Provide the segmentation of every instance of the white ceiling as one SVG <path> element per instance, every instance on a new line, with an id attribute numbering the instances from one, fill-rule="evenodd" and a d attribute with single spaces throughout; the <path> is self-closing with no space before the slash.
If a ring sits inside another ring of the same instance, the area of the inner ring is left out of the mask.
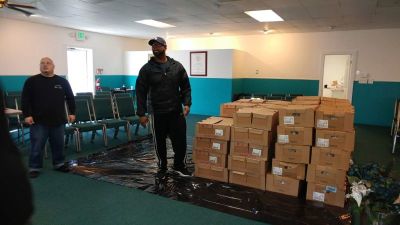
<path id="1" fill-rule="evenodd" d="M 210 34 L 227 36 L 236 35 L 249 35 L 260 34 L 265 27 L 276 33 L 307 32 L 320 32 L 342 30 L 373 29 L 386 28 L 400 28 L 400 0 L 9 0 L 9 3 L 26 3 L 36 6 L 40 10 L 30 10 L 40 17 L 26 17 L 22 13 L 6 8 L 0 9 L 0 17 L 22 20 L 108 34 L 141 38 L 147 38 L 156 36 L 185 37 L 194 37 L 205 36 Z M 260 23 L 248 16 L 243 11 L 272 9 L 283 18 L 285 22 Z M 155 28 L 133 22 L 144 19 L 153 19 L 174 25 L 177 27 L 165 29 Z"/>

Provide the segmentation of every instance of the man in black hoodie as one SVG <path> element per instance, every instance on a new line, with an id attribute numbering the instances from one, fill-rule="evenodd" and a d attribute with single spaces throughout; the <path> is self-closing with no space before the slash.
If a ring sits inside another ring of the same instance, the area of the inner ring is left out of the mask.
<path id="1" fill-rule="evenodd" d="M 185 162 L 187 142 L 186 139 L 186 121 L 185 117 L 189 114 L 191 103 L 191 89 L 188 76 L 182 64 L 166 55 L 167 46 L 165 40 L 159 36 L 147 42 L 152 48 L 153 56 L 141 69 L 136 84 L 137 108 L 137 114 L 140 118 L 140 124 L 144 126 L 148 123 L 148 117 L 147 100 L 149 100 L 153 112 L 152 119 L 153 130 L 155 134 L 155 143 L 159 170 L 163 172 L 167 170 L 167 160 L 166 139 L 168 135 L 171 140 L 174 153 L 174 162 L 173 169 L 178 172 L 184 175 L 190 175 L 186 168 Z"/>
<path id="2" fill-rule="evenodd" d="M 40 64 L 40 74 L 29 77 L 25 82 L 22 94 L 22 109 L 25 123 L 30 125 L 30 133 L 31 147 L 29 161 L 30 178 L 34 178 L 38 176 L 43 163 L 43 149 L 48 139 L 52 152 L 53 163 L 54 169 L 63 172 L 68 172 L 69 168 L 64 163 L 64 157 L 63 153 L 64 145 L 64 131 L 67 120 L 65 109 L 65 101 L 69 110 L 69 114 L 68 118 L 69 122 L 74 122 L 75 118 L 75 103 L 73 93 L 69 83 L 66 79 L 54 74 L 54 63 L 50 58 L 46 57 L 41 59 Z"/>

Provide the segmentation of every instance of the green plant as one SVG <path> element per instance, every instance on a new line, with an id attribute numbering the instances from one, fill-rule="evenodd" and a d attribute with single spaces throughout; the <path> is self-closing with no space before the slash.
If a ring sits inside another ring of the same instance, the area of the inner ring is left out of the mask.
<path id="1" fill-rule="evenodd" d="M 352 221 L 353 224 L 399 224 L 400 218 L 400 204 L 397 202 L 399 197 L 400 189 L 400 181 L 394 179 L 388 176 L 392 166 L 381 166 L 376 163 L 368 163 L 370 164 L 363 165 L 353 164 L 348 172 L 348 180 L 351 185 L 351 193 L 347 195 L 350 199 L 350 210 L 353 216 Z"/>

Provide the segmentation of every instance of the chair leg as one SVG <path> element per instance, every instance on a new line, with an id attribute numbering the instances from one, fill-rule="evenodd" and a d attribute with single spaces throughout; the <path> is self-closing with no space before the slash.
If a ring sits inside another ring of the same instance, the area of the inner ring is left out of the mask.
<path id="1" fill-rule="evenodd" d="M 105 147 L 107 147 L 108 146 L 107 133 L 106 134 L 107 130 L 105 126 L 103 128 L 103 138 Z"/>
<path id="2" fill-rule="evenodd" d="M 80 142 L 79 135 L 79 131 L 75 131 L 73 135 L 74 136 L 73 138 L 75 139 L 76 151 L 76 152 L 80 152 Z"/>
<path id="3" fill-rule="evenodd" d="M 48 147 L 47 149 L 48 146 L 46 141 L 44 149 L 44 156 L 47 160 L 48 156 L 48 149 L 47 151 Z"/>
<path id="4" fill-rule="evenodd" d="M 393 139 L 392 155 L 393 154 L 395 153 L 396 144 L 397 140 L 398 135 L 399 136 L 397 132 L 398 132 L 398 127 L 396 126 L 394 130 Z"/>
<path id="5" fill-rule="evenodd" d="M 91 142 L 92 143 L 94 143 L 94 140 L 96 133 L 95 131 L 92 131 Z"/>
<path id="6" fill-rule="evenodd" d="M 128 122 L 125 127 L 125 130 L 127 134 L 128 141 L 132 140 L 131 139 L 130 130 L 130 126 L 129 122 Z"/>

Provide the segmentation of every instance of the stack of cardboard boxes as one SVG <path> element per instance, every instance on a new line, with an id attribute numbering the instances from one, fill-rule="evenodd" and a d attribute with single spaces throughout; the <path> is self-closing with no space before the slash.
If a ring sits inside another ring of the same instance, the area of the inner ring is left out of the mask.
<path id="1" fill-rule="evenodd" d="M 278 121 L 278 111 L 265 108 L 243 108 L 234 113 L 231 141 L 231 147 L 228 161 L 229 175 L 229 182 L 232 183 L 255 188 L 265 190 L 266 186 L 266 174 L 270 157 L 270 151 L 275 139 L 276 133 L 276 128 Z"/>
<path id="2" fill-rule="evenodd" d="M 197 123 L 196 128 L 196 134 L 193 145 L 193 160 L 195 163 L 195 176 L 216 180 L 226 182 L 228 182 L 227 157 L 229 152 L 231 129 L 233 122 L 232 118 L 211 117 Z"/>
<path id="3" fill-rule="evenodd" d="M 300 193 L 304 194 L 302 188 L 307 180 L 307 199 L 325 202 L 324 203 L 344 207 L 346 184 L 346 176 L 355 142 L 354 119 L 354 109 L 347 100 L 320 97 L 316 96 L 300 96 L 291 102 L 255 100 L 243 100 L 221 105 L 221 117 L 211 117 L 197 123 L 193 152 L 193 156 L 195 163 L 195 176 L 232 183 L 298 197 Z M 275 145 L 275 158 L 272 160 L 273 152 L 274 143 Z"/>
<path id="4" fill-rule="evenodd" d="M 354 121 L 354 110 L 350 103 L 346 100 L 327 98 L 322 98 L 321 104 L 316 111 L 315 125 L 316 129 L 315 145 L 312 149 L 311 163 L 308 168 L 307 177 L 307 199 L 324 202 L 327 204 L 343 207 L 345 202 L 346 182 L 346 174 L 350 164 L 351 154 L 354 149 L 355 138 Z"/>
<path id="5" fill-rule="evenodd" d="M 317 107 L 312 104 L 299 105 L 293 104 L 280 109 L 279 112 L 279 125 L 277 130 L 278 134 L 277 142 L 275 148 L 275 157 L 272 161 L 272 173 L 267 175 L 267 190 L 293 196 L 298 196 L 302 189 L 306 175 L 306 168 L 310 160 L 310 150 L 312 145 L 314 121 L 314 112 Z"/>

